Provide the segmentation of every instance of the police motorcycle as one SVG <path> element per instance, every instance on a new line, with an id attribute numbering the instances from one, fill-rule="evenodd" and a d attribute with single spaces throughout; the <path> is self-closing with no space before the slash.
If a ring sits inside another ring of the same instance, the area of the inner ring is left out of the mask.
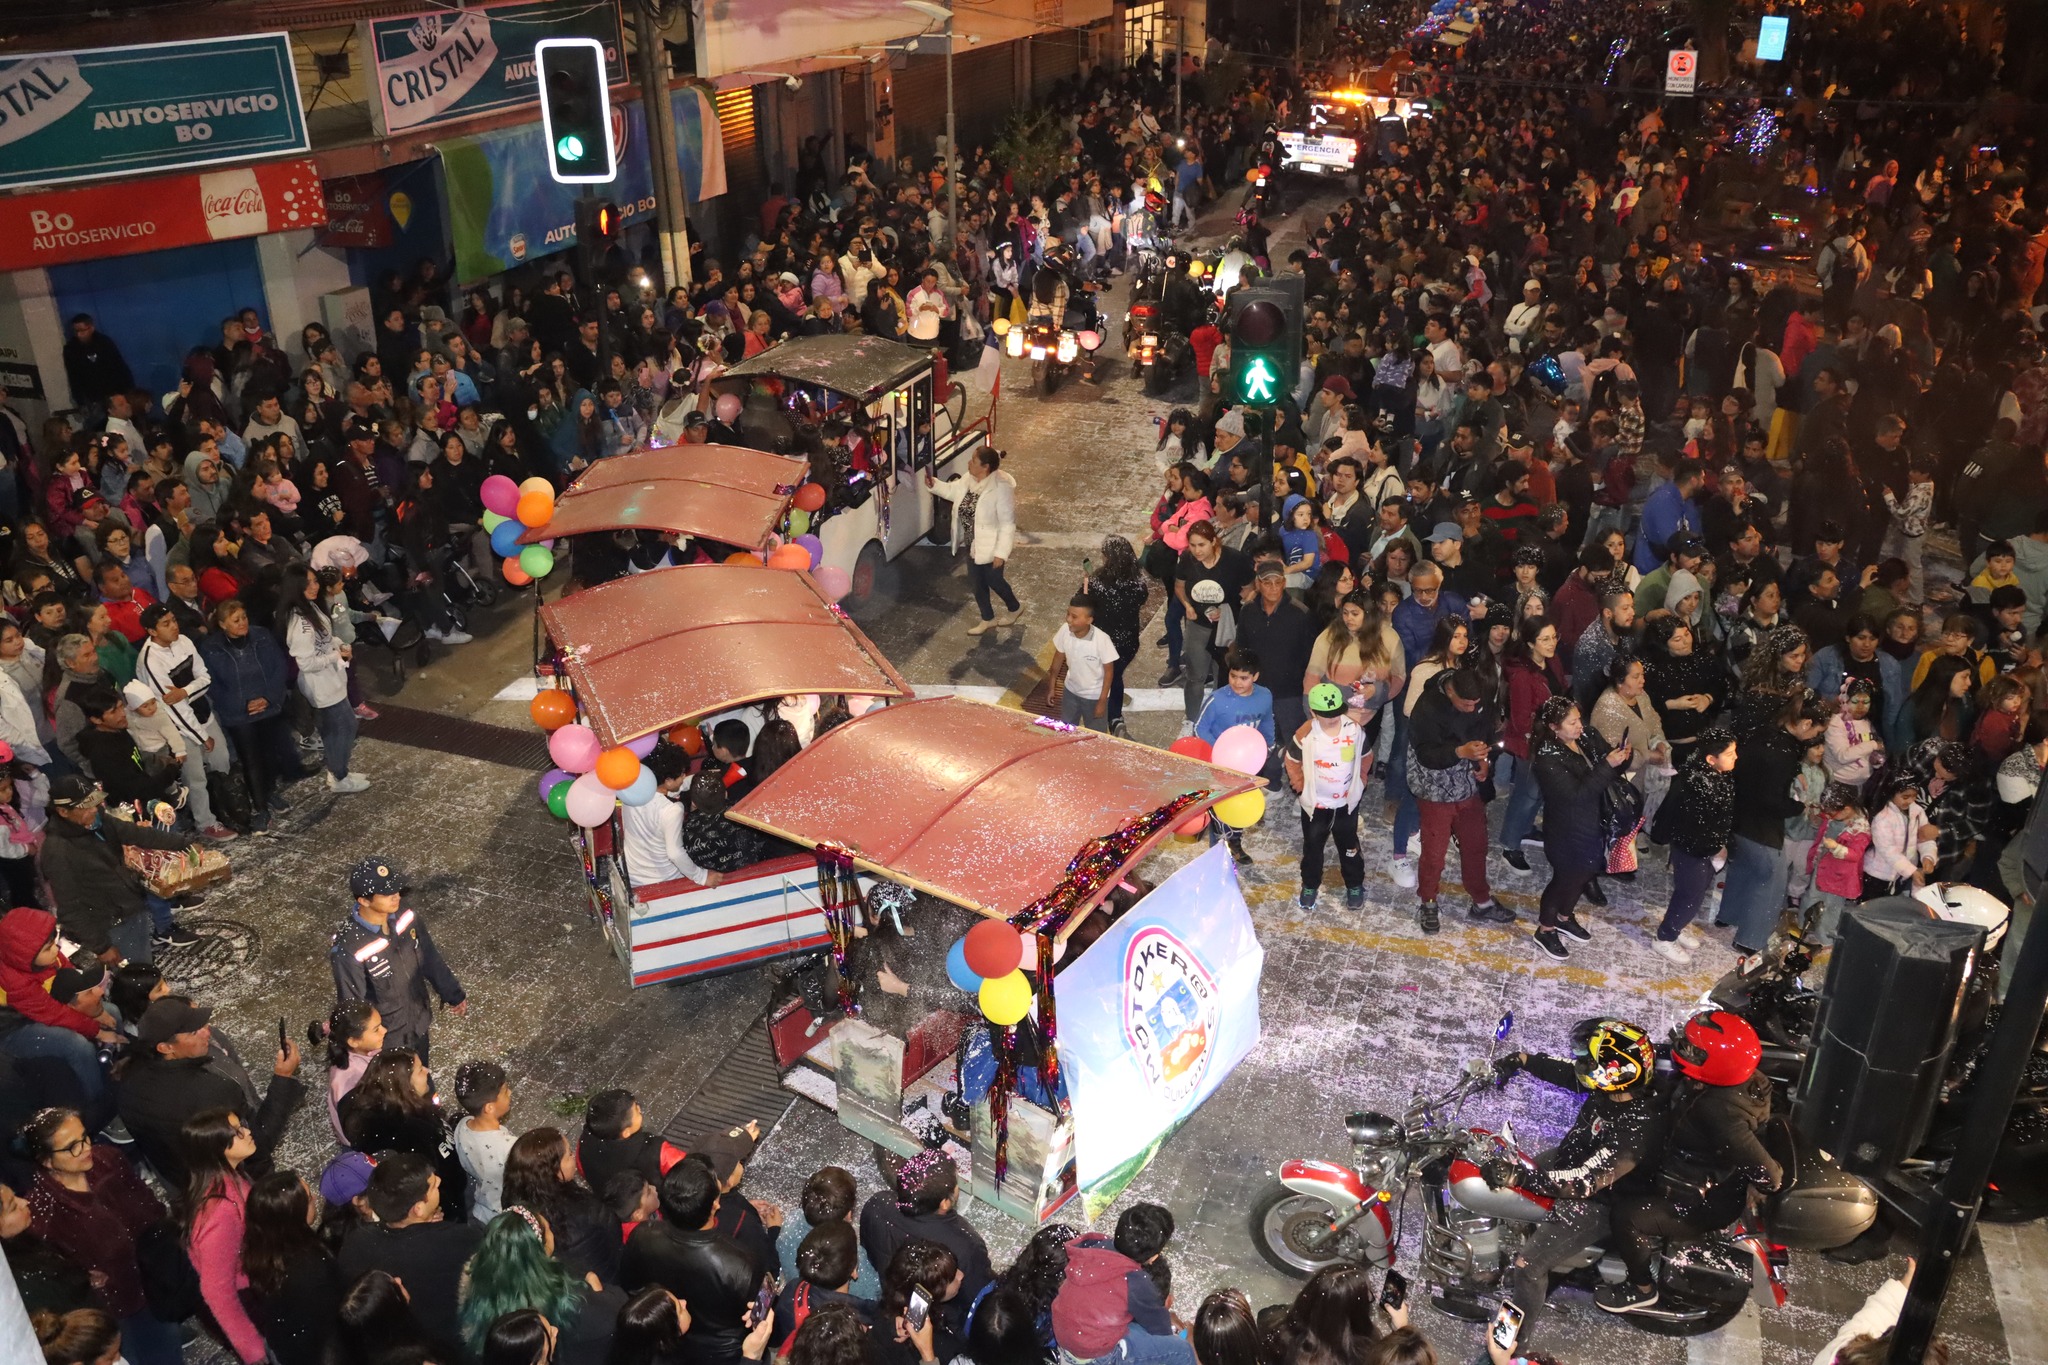
<path id="1" fill-rule="evenodd" d="M 1421 1239 L 1411 1278 L 1426 1286 L 1437 1310 L 1472 1321 L 1489 1320 L 1496 1300 L 1508 1297 L 1517 1258 L 1560 1201 L 1544 1193 L 1539 1163 L 1519 1145 L 1511 1120 L 1497 1130 L 1459 1125 L 1459 1111 L 1467 1100 L 1500 1085 L 1513 1068 L 1503 1061 L 1471 1060 L 1450 1088 L 1431 1096 L 1417 1089 L 1400 1118 L 1372 1110 L 1346 1116 L 1352 1150 L 1346 1162 L 1306 1158 L 1284 1160 L 1250 1211 L 1250 1230 L 1261 1255 L 1281 1273 L 1303 1278 L 1328 1265 L 1346 1261 L 1391 1268 L 1411 1193 L 1421 1200 Z M 1738 1316 L 1746 1299 L 1783 1304 L 1787 1250 L 1842 1246 L 1867 1230 L 1878 1216 L 1875 1193 L 1818 1151 L 1801 1145 L 1787 1123 L 1774 1117 L 1760 1135 L 1783 1172 L 1778 1191 L 1720 1228 L 1683 1242 L 1666 1242 L 1656 1264 L 1656 1297 L 1619 1313 L 1625 1322 L 1655 1335 L 1692 1336 L 1714 1331 Z M 1675 1031 L 1670 1064 L 1683 1076 L 1710 1086 L 1754 1071 L 1759 1048 L 1746 1029 L 1693 1027 L 1699 1017 Z M 1612 1234 L 1551 1265 L 1551 1283 L 1612 1294 L 1624 1284 L 1625 1269 Z M 1574 1071 L 1588 1090 L 1613 1083 L 1617 1021 L 1588 1020 L 1574 1030 Z M 1632 1068 L 1656 1068 L 1646 1037 L 1623 1024 L 1634 1035 Z M 1496 1048 L 1513 1026 L 1510 1012 L 1495 1032 Z"/>
<path id="2" fill-rule="evenodd" d="M 1082 280 L 1072 248 L 1063 247 L 1049 254 L 1032 279 L 1032 295 L 1022 327 L 1011 327 L 1004 338 L 1008 355 L 1017 358 L 1028 357 L 1032 363 L 1033 386 L 1049 397 L 1067 372 L 1078 366 L 1083 383 L 1096 384 L 1096 356 L 1107 334 L 1096 301 L 1101 285 L 1095 280 Z"/>

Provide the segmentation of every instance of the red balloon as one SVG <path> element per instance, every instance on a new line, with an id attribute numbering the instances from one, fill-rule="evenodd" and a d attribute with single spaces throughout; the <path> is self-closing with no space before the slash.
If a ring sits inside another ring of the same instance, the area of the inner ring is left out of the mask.
<path id="1" fill-rule="evenodd" d="M 695 756 L 703 750 L 703 740 L 700 728 L 694 724 L 684 724 L 673 727 L 668 733 L 667 737 L 670 743 L 680 748 L 688 755 Z"/>
<path id="2" fill-rule="evenodd" d="M 1208 818 L 1207 810 L 1182 822 L 1175 827 L 1175 833 L 1186 838 L 1192 838 L 1201 835 L 1207 827 Z"/>
<path id="3" fill-rule="evenodd" d="M 1017 931 L 1005 922 L 984 919 L 970 929 L 965 938 L 964 954 L 969 969 L 985 980 L 1004 977 L 1017 970 L 1023 964 L 1023 949 Z"/>
<path id="4" fill-rule="evenodd" d="M 1171 752 L 1205 762 L 1210 761 L 1212 754 L 1212 746 L 1206 741 L 1194 736 L 1186 736 L 1175 740 L 1168 747 Z"/>
<path id="5" fill-rule="evenodd" d="M 826 493 L 821 485 L 814 483 L 804 483 L 795 491 L 792 501 L 795 507 L 810 513 L 820 510 L 826 502 Z"/>

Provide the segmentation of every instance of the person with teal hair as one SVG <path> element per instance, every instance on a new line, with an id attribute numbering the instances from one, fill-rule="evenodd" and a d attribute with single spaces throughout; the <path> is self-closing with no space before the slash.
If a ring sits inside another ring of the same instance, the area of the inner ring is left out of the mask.
<path id="1" fill-rule="evenodd" d="M 522 1206 L 513 1205 L 492 1219 L 464 1271 L 459 1311 L 464 1344 L 479 1356 L 493 1324 L 506 1314 L 528 1309 L 542 1314 L 559 1333 L 555 1358 L 559 1365 L 597 1364 L 606 1358 L 624 1293 L 617 1286 L 604 1287 L 593 1273 L 579 1278 L 553 1259 L 554 1235 L 546 1219 Z"/>

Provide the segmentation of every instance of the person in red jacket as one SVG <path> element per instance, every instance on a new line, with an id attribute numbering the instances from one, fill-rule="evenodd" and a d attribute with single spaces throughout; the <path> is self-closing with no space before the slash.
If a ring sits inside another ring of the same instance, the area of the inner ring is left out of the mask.
<path id="1" fill-rule="evenodd" d="M 111 1115 L 110 1095 L 95 1043 L 116 1041 L 111 1015 L 90 1016 L 59 1002 L 51 993 L 51 982 L 65 965 L 56 944 L 56 920 L 48 911 L 20 906 L 0 917 L 0 1002 L 0 1049 L 18 1062 L 54 1061 L 61 1064 L 77 1083 L 87 1121 L 96 1131 Z M 34 1067 L 24 1068 L 34 1083 Z"/>

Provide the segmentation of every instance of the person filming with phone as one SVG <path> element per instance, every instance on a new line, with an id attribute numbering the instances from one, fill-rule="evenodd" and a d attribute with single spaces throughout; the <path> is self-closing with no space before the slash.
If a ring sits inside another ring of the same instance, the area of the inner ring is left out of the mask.
<path id="1" fill-rule="evenodd" d="M 1648 1170 L 1662 1147 L 1663 1111 L 1650 1097 L 1656 1055 L 1647 1030 L 1617 1018 L 1583 1020 L 1573 1028 L 1570 1059 L 1517 1051 L 1493 1063 L 1499 1086 L 1523 1071 L 1553 1086 L 1588 1092 L 1558 1148 L 1529 1165 L 1506 1156 L 1490 1159 L 1481 1170 L 1493 1189 L 1517 1189 L 1554 1200 L 1549 1221 L 1539 1223 L 1517 1257 L 1511 1275 L 1509 1300 L 1522 1314 L 1518 1345 L 1525 1347 L 1534 1332 L 1549 1291 L 1551 1270 L 1610 1233 L 1613 1203 L 1617 1198 L 1648 1189 Z"/>

